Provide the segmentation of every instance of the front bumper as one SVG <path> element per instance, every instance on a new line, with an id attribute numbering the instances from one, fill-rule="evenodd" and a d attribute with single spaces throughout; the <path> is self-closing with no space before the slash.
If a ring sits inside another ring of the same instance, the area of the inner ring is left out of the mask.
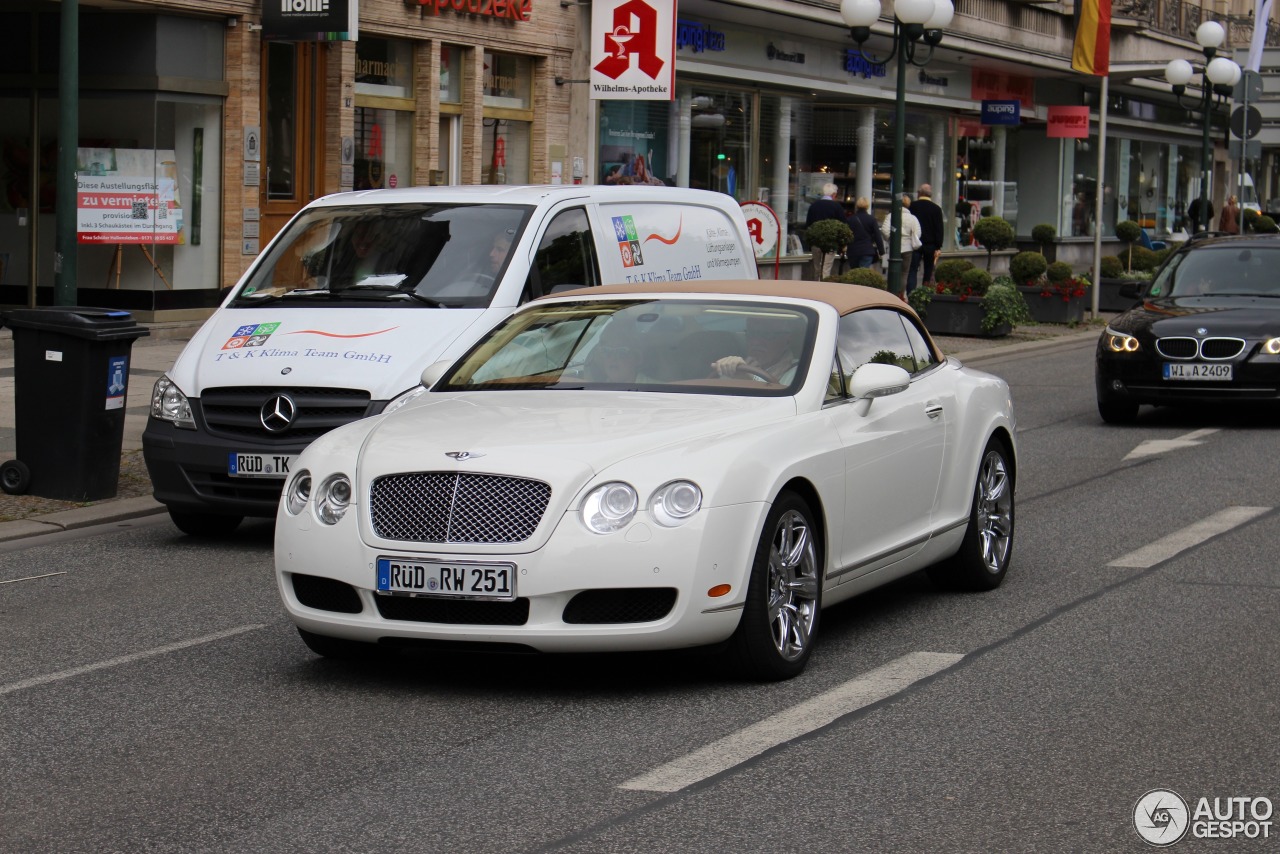
<path id="1" fill-rule="evenodd" d="M 275 559 L 278 585 L 287 613 L 297 626 L 317 634 L 371 642 L 439 641 L 525 648 L 543 652 L 654 650 L 710 645 L 729 638 L 739 621 L 756 544 L 769 505 L 756 503 L 704 510 L 693 522 L 671 530 L 640 520 L 612 535 L 594 535 L 582 525 L 575 511 L 565 514 L 544 546 L 530 552 L 481 550 L 427 551 L 415 543 L 364 543 L 359 536 L 355 507 L 335 527 L 320 526 L 307 510 L 293 518 L 282 509 L 277 517 Z M 409 601 L 427 604 L 405 608 L 405 597 L 388 597 L 374 592 L 376 559 L 381 555 L 424 559 L 501 561 L 516 564 L 516 603 L 495 603 L 417 596 Z M 669 606 L 656 619 L 642 607 L 624 621 L 611 621 L 607 614 L 623 614 L 625 607 L 591 610 L 593 622 L 581 622 L 583 595 L 620 604 L 632 599 L 648 605 L 670 594 Z M 327 579 L 329 588 L 343 592 L 344 607 L 305 593 L 311 578 Z M 301 585 L 311 606 L 300 601 L 294 575 L 308 576 Z M 728 595 L 708 596 L 713 586 L 730 584 Z"/>
<path id="2" fill-rule="evenodd" d="M 1280 356 L 1257 355 L 1227 362 L 1232 365 L 1232 379 L 1228 381 L 1178 381 L 1163 379 L 1163 360 L 1146 357 L 1121 356 L 1108 353 L 1097 356 L 1095 376 L 1099 399 L 1125 400 L 1140 404 L 1157 405 L 1218 404 L 1226 402 L 1263 402 L 1280 400 Z"/>

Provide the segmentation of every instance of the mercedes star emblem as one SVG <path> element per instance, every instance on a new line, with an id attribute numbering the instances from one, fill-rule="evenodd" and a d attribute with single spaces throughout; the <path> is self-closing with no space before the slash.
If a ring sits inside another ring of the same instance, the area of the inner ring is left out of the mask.
<path id="1" fill-rule="evenodd" d="M 295 402 L 287 393 L 278 393 L 269 398 L 260 410 L 260 421 L 267 431 L 273 433 L 279 433 L 289 429 L 296 416 L 298 410 Z"/>

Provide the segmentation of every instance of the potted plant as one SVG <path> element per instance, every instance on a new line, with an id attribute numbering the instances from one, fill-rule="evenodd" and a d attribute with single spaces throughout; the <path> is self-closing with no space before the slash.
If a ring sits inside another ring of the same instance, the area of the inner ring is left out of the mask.
<path id="1" fill-rule="evenodd" d="M 1132 269 L 1134 243 L 1140 240 L 1142 231 L 1141 226 L 1136 222 L 1132 220 L 1127 220 L 1116 223 L 1115 232 L 1118 239 L 1128 245 L 1128 254 L 1127 269 Z"/>
<path id="2" fill-rule="evenodd" d="M 1031 233 L 1032 240 L 1039 245 L 1041 254 L 1049 261 L 1056 260 L 1053 256 L 1054 242 L 1056 238 L 1056 229 L 1054 225 L 1046 223 L 1036 225 L 1032 228 Z"/>
<path id="3" fill-rule="evenodd" d="M 987 252 L 987 270 L 990 271 L 992 254 L 996 251 L 1006 249 L 1014 246 L 1016 241 L 1015 233 L 1011 225 L 1003 218 L 992 216 L 984 216 L 973 225 L 972 232 L 974 238 Z"/>
<path id="4" fill-rule="evenodd" d="M 823 269 L 823 254 L 841 254 L 852 238 L 852 230 L 845 222 L 834 219 L 816 221 L 804 234 L 810 250 L 814 254 L 815 270 L 819 271 Z"/>
<path id="5" fill-rule="evenodd" d="M 1077 323 L 1083 320 L 1086 297 L 1090 283 L 1087 277 L 1076 275 L 1069 264 L 1062 262 L 1055 262 L 1048 266 L 1034 297 L 1028 297 L 1028 305 L 1035 321 L 1045 323 Z"/>
<path id="6" fill-rule="evenodd" d="M 1007 335 L 1017 325 L 1031 320 L 1024 298 L 1007 278 L 999 284 L 995 284 L 989 273 L 976 267 L 966 259 L 949 259 L 938 265 L 935 271 L 935 286 L 917 287 L 907 300 L 922 318 L 926 327 L 932 334 L 992 337 Z"/>
<path id="7" fill-rule="evenodd" d="M 859 268 L 855 267 L 844 272 L 839 275 L 828 276 L 824 281 L 860 285 L 886 290 L 888 286 L 886 278 L 878 271 L 871 268 Z"/>

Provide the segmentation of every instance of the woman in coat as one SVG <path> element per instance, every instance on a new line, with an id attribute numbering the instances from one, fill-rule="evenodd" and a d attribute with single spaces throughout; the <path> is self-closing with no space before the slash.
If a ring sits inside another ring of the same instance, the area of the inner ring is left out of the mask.
<path id="1" fill-rule="evenodd" d="M 852 267 L 871 267 L 877 258 L 884 254 L 885 249 L 879 225 L 870 211 L 870 201 L 865 197 L 859 197 L 856 202 L 855 211 L 845 220 L 854 234 L 847 248 L 847 256 Z"/>
<path id="2" fill-rule="evenodd" d="M 1221 212 L 1219 223 L 1219 230 L 1229 234 L 1239 234 L 1239 220 L 1240 210 L 1238 204 L 1238 200 L 1236 196 L 1230 195 Z"/>

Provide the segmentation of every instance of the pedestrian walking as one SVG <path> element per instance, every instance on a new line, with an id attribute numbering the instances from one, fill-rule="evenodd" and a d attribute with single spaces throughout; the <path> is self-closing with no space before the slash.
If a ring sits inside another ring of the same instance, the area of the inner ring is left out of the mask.
<path id="1" fill-rule="evenodd" d="M 917 200 L 911 205 L 911 211 L 920 223 L 922 282 L 928 284 L 933 281 L 935 266 L 941 251 L 945 226 L 942 208 L 932 200 L 932 187 L 928 184 L 922 184 L 919 189 Z"/>
<path id="2" fill-rule="evenodd" d="M 1229 234 L 1238 234 L 1240 230 L 1240 210 L 1237 197 L 1231 194 L 1228 198 L 1220 215 L 1219 224 L 1219 230 Z"/>
<path id="3" fill-rule="evenodd" d="M 921 256 L 921 227 L 919 221 L 910 209 L 912 202 L 909 194 L 903 194 L 901 216 L 901 239 L 900 250 L 903 260 L 909 263 L 906 278 L 905 292 L 908 296 L 916 288 Z M 881 227 L 882 235 L 886 241 L 892 241 L 891 216 L 886 216 Z"/>
<path id="4" fill-rule="evenodd" d="M 806 218 L 806 230 L 817 222 L 829 219 L 843 221 L 847 220 L 844 206 L 833 198 L 839 189 L 836 184 L 828 182 L 821 187 L 822 197 L 810 205 Z M 833 264 L 837 256 L 836 253 L 827 253 L 815 247 L 809 246 L 812 254 L 811 279 L 822 281 L 831 274 Z"/>
<path id="5" fill-rule="evenodd" d="M 854 213 L 850 214 L 846 221 L 853 234 L 846 253 L 852 267 L 869 268 L 884 252 L 884 245 L 879 227 L 874 217 L 870 212 L 870 201 L 865 197 L 859 197 L 856 202 Z"/>

